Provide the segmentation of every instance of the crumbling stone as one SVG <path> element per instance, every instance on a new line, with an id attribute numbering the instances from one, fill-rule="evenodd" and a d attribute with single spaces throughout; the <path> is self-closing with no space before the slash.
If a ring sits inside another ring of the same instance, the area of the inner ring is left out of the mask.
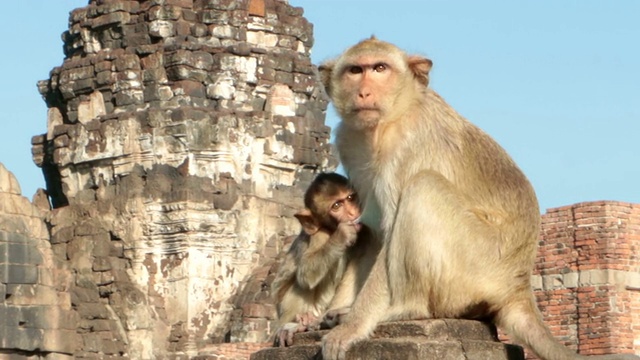
<path id="1" fill-rule="evenodd" d="M 266 341 L 274 315 L 266 293 L 244 304 L 232 298 L 248 280 L 255 266 L 270 261 L 282 248 L 282 239 L 298 230 L 291 211 L 301 206 L 301 194 L 315 173 L 335 169 L 336 160 L 329 142 L 330 129 L 323 124 L 327 103 L 308 55 L 313 41 L 310 25 L 297 10 L 282 0 L 229 1 L 213 0 L 119 1 L 90 0 L 88 6 L 72 11 L 68 30 L 63 35 L 65 59 L 38 88 L 49 108 L 46 134 L 32 137 L 34 163 L 43 168 L 53 209 L 45 216 L 51 239 L 51 257 L 69 267 L 69 305 L 77 316 L 79 341 L 73 355 L 80 357 L 121 356 L 144 359 L 194 355 L 212 339 L 225 340 L 234 328 L 234 341 Z M 4 267 L 12 271 L 2 275 L 5 293 L 17 292 L 11 284 L 37 285 L 39 273 L 24 265 L 43 261 L 13 247 L 17 262 Z M 238 309 L 239 319 L 235 325 L 229 320 Z"/>
<path id="2" fill-rule="evenodd" d="M 0 224 L 0 318 L 2 322 L 0 329 L 0 349 L 4 353 L 8 352 L 37 354 L 51 354 L 52 358 L 57 356 L 64 358 L 75 352 L 79 337 L 76 332 L 79 316 L 71 306 L 70 298 L 67 291 L 71 285 L 71 277 L 65 264 L 55 258 L 48 240 L 49 234 L 44 220 L 48 209 L 31 204 L 25 197 L 21 196 L 19 187 L 15 177 L 0 163 Z"/>

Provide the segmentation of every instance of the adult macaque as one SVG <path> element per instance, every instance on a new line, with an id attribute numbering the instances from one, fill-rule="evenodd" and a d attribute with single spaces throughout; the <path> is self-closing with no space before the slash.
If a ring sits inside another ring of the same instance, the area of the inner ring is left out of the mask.
<path id="1" fill-rule="evenodd" d="M 381 253 L 345 321 L 323 338 L 323 355 L 326 360 L 343 359 L 351 344 L 369 336 L 379 322 L 387 320 L 429 318 L 453 318 L 490 319 L 507 332 L 525 344 L 541 359 L 551 360 L 583 358 L 556 342 L 542 320 L 532 294 L 530 279 L 536 254 L 540 217 L 534 190 L 521 171 L 503 149 L 485 133 L 462 117 L 435 92 L 427 87 L 432 62 L 424 57 L 410 56 L 391 44 L 372 38 L 356 44 L 337 59 L 320 66 L 320 75 L 327 91 L 342 120 L 337 130 L 336 141 L 341 160 L 356 191 L 366 200 L 361 222 L 381 231 L 383 242 Z M 600 359 L 639 359 L 632 355 L 609 355 Z"/>
<path id="2" fill-rule="evenodd" d="M 291 344 L 294 333 L 321 326 L 321 315 L 329 310 L 326 322 L 333 326 L 337 315 L 344 314 L 354 301 L 357 293 L 362 286 L 374 262 L 380 246 L 369 229 L 359 223 L 360 215 L 360 205 L 356 194 L 344 176 L 334 173 L 324 173 L 317 176 L 305 193 L 305 209 L 295 214 L 302 226 L 302 231 L 292 244 L 271 288 L 276 297 L 280 327 L 276 335 L 275 344 L 282 346 Z"/>

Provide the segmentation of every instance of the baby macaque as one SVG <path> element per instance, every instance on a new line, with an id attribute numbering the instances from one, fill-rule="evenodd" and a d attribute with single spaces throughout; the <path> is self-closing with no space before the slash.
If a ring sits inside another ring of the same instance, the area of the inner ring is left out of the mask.
<path id="1" fill-rule="evenodd" d="M 364 282 L 374 262 L 380 247 L 369 228 L 360 223 L 360 205 L 356 194 L 345 177 L 336 173 L 320 173 L 306 191 L 304 201 L 306 207 L 295 215 L 302 226 L 302 230 L 291 246 L 272 286 L 276 299 L 280 328 L 276 335 L 275 343 L 280 346 L 291 345 L 293 334 L 319 327 L 324 313 L 329 309 L 326 326 L 331 327 L 339 323 L 339 318 L 347 312 Z"/>

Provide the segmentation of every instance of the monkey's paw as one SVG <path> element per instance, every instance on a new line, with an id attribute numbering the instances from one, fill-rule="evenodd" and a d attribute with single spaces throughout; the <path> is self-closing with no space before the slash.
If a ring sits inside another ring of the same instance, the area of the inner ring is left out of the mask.
<path id="1" fill-rule="evenodd" d="M 352 310 L 350 306 L 345 307 L 333 309 L 328 310 L 324 315 L 320 324 L 320 329 L 331 329 L 335 327 L 340 324 L 344 323 L 345 316 Z"/>
<path id="2" fill-rule="evenodd" d="M 322 338 L 322 352 L 324 360 L 344 360 L 348 349 L 356 342 L 365 339 L 367 335 L 359 335 L 356 328 L 347 324 L 342 324 L 332 330 Z"/>
<path id="3" fill-rule="evenodd" d="M 346 247 L 350 247 L 355 244 L 357 239 L 358 231 L 355 226 L 352 222 L 344 221 L 346 222 L 341 222 L 338 226 L 337 230 L 340 234 L 340 238 Z"/>
<path id="4" fill-rule="evenodd" d="M 300 324 L 301 325 L 308 327 L 318 322 L 319 321 L 318 316 L 316 316 L 314 312 L 305 312 L 307 313 L 297 314 L 296 317 L 296 322 Z"/>
<path id="5" fill-rule="evenodd" d="M 283 325 L 277 332 L 274 343 L 274 346 L 278 347 L 282 347 L 291 346 L 293 343 L 293 337 L 295 333 L 303 332 L 307 330 L 307 326 L 297 323 L 290 322 Z"/>

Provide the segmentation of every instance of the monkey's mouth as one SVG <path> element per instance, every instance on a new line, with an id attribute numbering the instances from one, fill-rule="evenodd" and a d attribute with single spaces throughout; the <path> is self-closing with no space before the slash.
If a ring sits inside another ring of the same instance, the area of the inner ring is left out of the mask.
<path id="1" fill-rule="evenodd" d="M 380 110 L 376 107 L 372 107 L 370 106 L 366 107 L 362 106 L 364 107 L 358 107 L 353 110 L 356 112 L 367 112 L 374 111 L 378 111 Z"/>
<path id="2" fill-rule="evenodd" d="M 352 220 L 351 221 L 351 222 L 359 233 L 360 229 L 361 231 L 362 225 L 361 220 L 361 216 L 358 216 L 358 217 Z"/>
<path id="3" fill-rule="evenodd" d="M 379 111 L 379 109 L 376 105 L 372 104 L 353 104 L 350 108 L 349 106 L 348 112 L 350 112 L 356 114 L 360 112 Z"/>

